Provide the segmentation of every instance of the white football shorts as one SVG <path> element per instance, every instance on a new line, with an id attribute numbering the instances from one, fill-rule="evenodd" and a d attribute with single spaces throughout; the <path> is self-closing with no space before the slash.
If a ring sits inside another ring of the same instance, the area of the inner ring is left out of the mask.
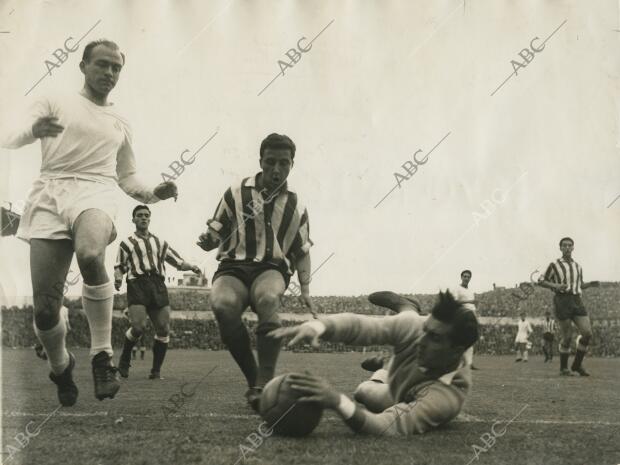
<path id="1" fill-rule="evenodd" d="M 118 189 L 116 184 L 98 182 L 71 177 L 51 179 L 47 178 L 40 178 L 35 181 L 29 194 L 16 236 L 25 240 L 36 239 L 72 239 L 74 223 L 80 214 L 86 210 L 93 209 L 101 210 L 108 215 L 114 225 L 117 215 Z M 114 226 L 110 241 L 114 240 L 117 231 Z"/>

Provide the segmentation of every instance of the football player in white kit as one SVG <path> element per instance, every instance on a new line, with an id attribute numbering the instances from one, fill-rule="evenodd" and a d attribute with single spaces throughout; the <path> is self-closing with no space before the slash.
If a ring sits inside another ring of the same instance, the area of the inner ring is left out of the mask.
<path id="1" fill-rule="evenodd" d="M 114 397 L 120 386 L 116 369 L 112 362 L 111 330 L 112 326 L 113 285 L 104 266 L 106 246 L 116 238 L 115 222 L 118 187 L 141 203 L 151 203 L 177 196 L 176 186 L 172 182 L 160 184 L 154 188 L 145 185 L 137 179 L 131 132 L 128 122 L 119 115 L 106 98 L 116 84 L 126 59 L 114 42 L 99 40 L 88 44 L 84 49 L 80 69 L 85 78 L 82 90 L 60 98 L 42 98 L 35 102 L 25 123 L 2 139 L 2 147 L 17 148 L 41 140 L 42 162 L 40 175 L 30 192 L 17 235 L 30 242 L 30 262 L 34 304 L 35 331 L 46 353 L 51 371 L 50 378 L 57 386 L 58 399 L 64 407 L 76 404 L 78 391 L 72 376 L 76 358 L 66 350 L 65 337 L 67 330 L 64 319 L 59 317 L 63 294 L 57 291 L 58 283 L 63 284 L 75 251 L 84 283 L 82 292 L 83 306 L 90 326 L 92 367 L 95 395 L 100 400 Z"/>
<path id="2" fill-rule="evenodd" d="M 529 341 L 529 337 L 532 333 L 533 329 L 529 321 L 526 320 L 526 315 L 523 311 L 520 315 L 520 319 L 517 324 L 518 328 L 517 334 L 515 339 L 515 343 L 517 355 L 515 361 L 516 362 L 528 362 L 528 352 L 531 347 L 531 342 Z"/>
<path id="3" fill-rule="evenodd" d="M 478 302 L 475 298 L 474 292 L 469 289 L 469 283 L 472 277 L 472 272 L 469 270 L 463 270 L 460 275 L 461 279 L 460 285 L 449 289 L 456 301 L 463 305 L 463 307 L 474 312 L 476 314 L 476 305 Z M 467 364 L 470 365 L 473 370 L 479 369 L 473 366 L 473 358 L 474 350 L 472 344 L 464 354 L 465 359 Z"/>

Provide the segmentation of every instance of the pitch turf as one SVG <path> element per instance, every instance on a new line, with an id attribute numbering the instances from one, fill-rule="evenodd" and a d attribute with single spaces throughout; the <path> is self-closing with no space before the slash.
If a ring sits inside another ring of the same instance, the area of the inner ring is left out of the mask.
<path id="1" fill-rule="evenodd" d="M 332 413 L 327 413 L 311 436 L 302 439 L 268 438 L 253 452 L 246 436 L 256 433 L 261 420 L 243 403 L 244 384 L 228 353 L 193 350 L 169 350 L 164 369 L 165 380 L 153 381 L 147 379 L 151 358 L 149 352 L 145 361 L 134 361 L 129 380 L 124 380 L 116 400 L 95 400 L 86 350 L 77 351 L 76 380 L 80 389 L 80 397 L 76 406 L 57 410 L 55 388 L 47 378 L 47 366 L 36 358 L 33 351 L 4 349 L 2 359 L 2 396 L 3 464 L 21 464 L 139 465 L 146 464 L 339 464 L 384 465 L 442 464 L 620 464 L 620 415 L 619 402 L 620 359 L 589 359 L 586 364 L 593 376 L 589 378 L 559 378 L 557 359 L 550 365 L 536 357 L 527 364 L 515 364 L 511 357 L 476 357 L 475 363 L 482 370 L 474 372 L 474 388 L 464 411 L 458 419 L 440 430 L 411 438 L 372 438 L 355 435 Z M 364 355 L 359 353 L 335 354 L 306 354 L 282 353 L 278 372 L 307 370 L 326 376 L 342 391 L 349 393 L 366 375 L 358 366 Z M 496 420 L 495 432 L 502 434 L 489 449 L 483 442 L 492 443 L 492 426 Z M 507 428 L 505 423 L 520 413 Z M 196 386 L 209 370 L 213 371 Z M 243 443 L 245 460 L 240 450 Z"/>

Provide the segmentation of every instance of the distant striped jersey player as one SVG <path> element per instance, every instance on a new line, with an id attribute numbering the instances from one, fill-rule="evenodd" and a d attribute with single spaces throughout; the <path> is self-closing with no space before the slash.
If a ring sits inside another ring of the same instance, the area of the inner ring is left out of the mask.
<path id="1" fill-rule="evenodd" d="M 120 268 L 122 271 L 127 273 L 127 279 L 131 280 L 143 275 L 151 273 L 156 273 L 165 278 L 165 262 L 177 268 L 183 263 L 183 260 L 177 252 L 168 245 L 167 241 L 162 241 L 156 236 L 149 233 L 147 238 L 140 237 L 134 233 L 125 240 L 121 241 L 116 261 L 115 268 Z"/>
<path id="2" fill-rule="evenodd" d="M 312 244 L 309 235 L 309 220 L 306 208 L 299 203 L 297 194 L 289 189 L 286 183 L 274 194 L 266 198 L 263 191 L 259 191 L 256 186 L 256 177 L 247 177 L 239 184 L 228 189 L 220 201 L 213 218 L 208 221 L 207 244 L 208 250 L 218 247 L 217 260 L 283 262 L 287 264 L 288 270 L 292 272 L 293 257 L 299 257 L 308 252 Z"/>
<path id="3" fill-rule="evenodd" d="M 543 320 L 543 333 L 554 333 L 555 331 L 556 324 L 554 319 Z"/>
<path id="4" fill-rule="evenodd" d="M 583 274 L 581 266 L 576 261 L 572 260 L 568 261 L 562 257 L 553 262 L 550 263 L 545 273 L 544 280 L 557 284 L 566 284 L 568 287 L 566 291 L 561 291 L 560 293 L 577 295 L 581 295 L 581 287 L 583 283 Z"/>

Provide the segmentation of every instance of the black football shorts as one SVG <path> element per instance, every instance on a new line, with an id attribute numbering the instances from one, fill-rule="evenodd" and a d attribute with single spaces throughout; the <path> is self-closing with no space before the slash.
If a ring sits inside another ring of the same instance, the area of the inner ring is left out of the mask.
<path id="1" fill-rule="evenodd" d="M 587 312 L 579 295 L 567 294 L 563 294 L 557 293 L 554 298 L 555 315 L 558 320 L 563 321 L 561 320 L 573 319 L 578 316 L 588 316 Z"/>
<path id="2" fill-rule="evenodd" d="M 148 310 L 161 308 L 169 305 L 169 300 L 164 278 L 158 275 L 151 274 L 138 277 L 127 282 L 127 296 L 128 306 L 135 305 L 144 305 Z"/>

